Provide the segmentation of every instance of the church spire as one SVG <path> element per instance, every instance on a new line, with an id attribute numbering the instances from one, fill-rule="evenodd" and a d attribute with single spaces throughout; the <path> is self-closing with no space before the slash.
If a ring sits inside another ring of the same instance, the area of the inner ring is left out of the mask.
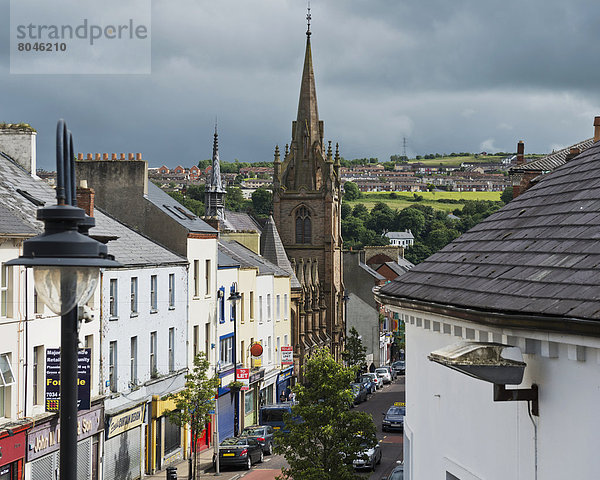
<path id="1" fill-rule="evenodd" d="M 206 187 L 205 192 L 205 196 L 206 216 L 216 216 L 224 219 L 224 198 L 226 191 L 223 187 L 220 170 L 220 163 L 218 147 L 218 139 L 217 124 L 215 121 L 215 128 L 213 144 L 212 165 L 212 169 L 209 183 Z"/>

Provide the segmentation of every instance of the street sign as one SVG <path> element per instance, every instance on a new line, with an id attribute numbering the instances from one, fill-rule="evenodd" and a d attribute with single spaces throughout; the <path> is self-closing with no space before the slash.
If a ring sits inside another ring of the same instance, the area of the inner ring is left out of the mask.
<path id="1" fill-rule="evenodd" d="M 46 406 L 45 410 L 51 412 L 58 412 L 60 404 L 60 349 L 52 349 L 48 348 L 46 351 Z M 90 401 L 91 373 L 91 348 L 78 349 L 78 410 L 89 410 L 91 405 Z"/>
<path id="2" fill-rule="evenodd" d="M 241 388 L 241 390 L 249 390 L 249 385 L 250 369 L 248 368 L 238 368 L 236 373 L 237 381 L 238 381 L 244 384 Z"/>
<path id="3" fill-rule="evenodd" d="M 292 365 L 293 363 L 293 346 L 282 346 L 281 349 L 281 364 L 284 365 Z"/>

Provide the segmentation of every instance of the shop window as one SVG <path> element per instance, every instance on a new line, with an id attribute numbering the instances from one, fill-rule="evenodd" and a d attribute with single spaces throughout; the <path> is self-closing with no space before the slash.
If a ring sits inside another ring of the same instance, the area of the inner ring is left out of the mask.
<path id="1" fill-rule="evenodd" d="M 252 413 L 254 409 L 254 395 L 255 391 L 253 389 L 245 392 L 244 399 L 244 409 L 245 415 L 248 415 Z"/>
<path id="2" fill-rule="evenodd" d="M 174 423 L 167 417 L 165 417 L 164 424 L 165 429 L 164 434 L 164 447 L 165 455 L 170 453 L 177 449 L 181 447 L 181 434 L 180 427 Z"/>

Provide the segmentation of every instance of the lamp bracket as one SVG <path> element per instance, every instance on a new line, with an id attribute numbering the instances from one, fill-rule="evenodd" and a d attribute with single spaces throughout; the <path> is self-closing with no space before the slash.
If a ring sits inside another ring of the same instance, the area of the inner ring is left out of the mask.
<path id="1" fill-rule="evenodd" d="M 538 385 L 534 384 L 529 389 L 506 389 L 506 386 L 501 384 L 494 384 L 494 401 L 532 401 L 532 406 L 531 411 L 532 415 L 539 416 L 538 387 Z"/>

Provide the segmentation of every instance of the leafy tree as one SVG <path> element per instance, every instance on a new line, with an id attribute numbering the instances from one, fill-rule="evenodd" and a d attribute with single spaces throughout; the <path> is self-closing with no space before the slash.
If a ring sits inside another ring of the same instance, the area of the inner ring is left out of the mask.
<path id="1" fill-rule="evenodd" d="M 405 258 L 414 264 L 418 264 L 430 256 L 434 253 L 431 249 L 422 242 L 415 240 L 414 244 L 410 248 L 405 251 Z"/>
<path id="2" fill-rule="evenodd" d="M 507 186 L 503 191 L 501 195 L 501 201 L 505 203 L 505 204 L 511 201 L 513 197 L 513 187 L 511 186 Z"/>
<path id="3" fill-rule="evenodd" d="M 196 215 L 199 216 L 203 216 L 205 213 L 205 206 L 203 202 L 195 199 L 184 197 L 181 192 L 166 192 L 178 202 Z"/>
<path id="4" fill-rule="evenodd" d="M 362 195 L 356 183 L 348 181 L 344 183 L 344 200 L 350 201 L 359 199 Z"/>
<path id="5" fill-rule="evenodd" d="M 250 203 L 244 198 L 242 191 L 239 187 L 227 187 L 226 191 L 227 191 L 225 198 L 225 206 L 228 210 L 235 211 L 246 211 Z"/>
<path id="6" fill-rule="evenodd" d="M 349 332 L 349 336 L 346 340 L 346 347 L 342 354 L 342 358 L 346 363 L 347 366 L 351 367 L 355 367 L 360 371 L 364 371 L 366 368 L 366 352 L 367 348 L 363 345 L 360 337 L 355 327 L 352 327 Z"/>
<path id="7" fill-rule="evenodd" d="M 201 185 L 188 185 L 187 188 L 186 193 L 186 197 L 203 202 L 204 202 L 205 189 L 205 185 L 203 184 Z"/>
<path id="8" fill-rule="evenodd" d="M 272 210 L 272 192 L 261 186 L 252 193 L 252 204 L 254 211 L 257 215 L 264 215 L 266 216 L 270 214 Z"/>
<path id="9" fill-rule="evenodd" d="M 364 204 L 360 203 L 356 205 L 355 205 L 353 209 L 352 215 L 357 218 L 364 220 L 367 220 L 369 217 L 369 211 Z"/>
<path id="10" fill-rule="evenodd" d="M 194 359 L 194 366 L 191 372 L 186 375 L 185 387 L 182 391 L 168 394 L 164 399 L 174 401 L 176 409 L 164 412 L 172 422 L 181 427 L 190 424 L 193 444 L 195 446 L 199 436 L 210 419 L 210 411 L 214 409 L 215 399 L 219 380 L 214 376 L 209 376 L 209 363 L 204 354 L 200 353 Z M 197 452 L 194 448 L 193 470 L 193 478 L 197 479 Z"/>
<path id="11" fill-rule="evenodd" d="M 365 226 L 378 234 L 380 234 L 393 229 L 395 221 L 395 212 L 386 203 L 378 202 L 371 211 L 369 217 L 365 223 Z"/>
<path id="12" fill-rule="evenodd" d="M 416 236 L 420 233 L 425 226 L 425 216 L 423 212 L 416 208 L 411 207 L 400 210 L 396 220 L 396 230 L 400 231 L 409 230 Z"/>
<path id="13" fill-rule="evenodd" d="M 342 203 L 341 208 L 341 218 L 344 219 L 348 217 L 352 214 L 352 207 L 347 203 Z"/>
<path id="14" fill-rule="evenodd" d="M 353 399 L 349 384 L 355 377 L 356 369 L 339 365 L 327 349 L 319 349 L 306 360 L 303 373 L 304 384 L 299 384 L 294 387 L 297 403 L 291 407 L 291 413 L 284 417 L 289 433 L 277 433 L 275 452 L 284 455 L 290 468 L 283 468 L 279 480 L 344 480 L 356 479 L 351 462 L 364 451 L 363 443 L 376 444 L 376 428 L 369 414 L 348 408 Z M 303 421 L 293 421 L 300 417 Z"/>

